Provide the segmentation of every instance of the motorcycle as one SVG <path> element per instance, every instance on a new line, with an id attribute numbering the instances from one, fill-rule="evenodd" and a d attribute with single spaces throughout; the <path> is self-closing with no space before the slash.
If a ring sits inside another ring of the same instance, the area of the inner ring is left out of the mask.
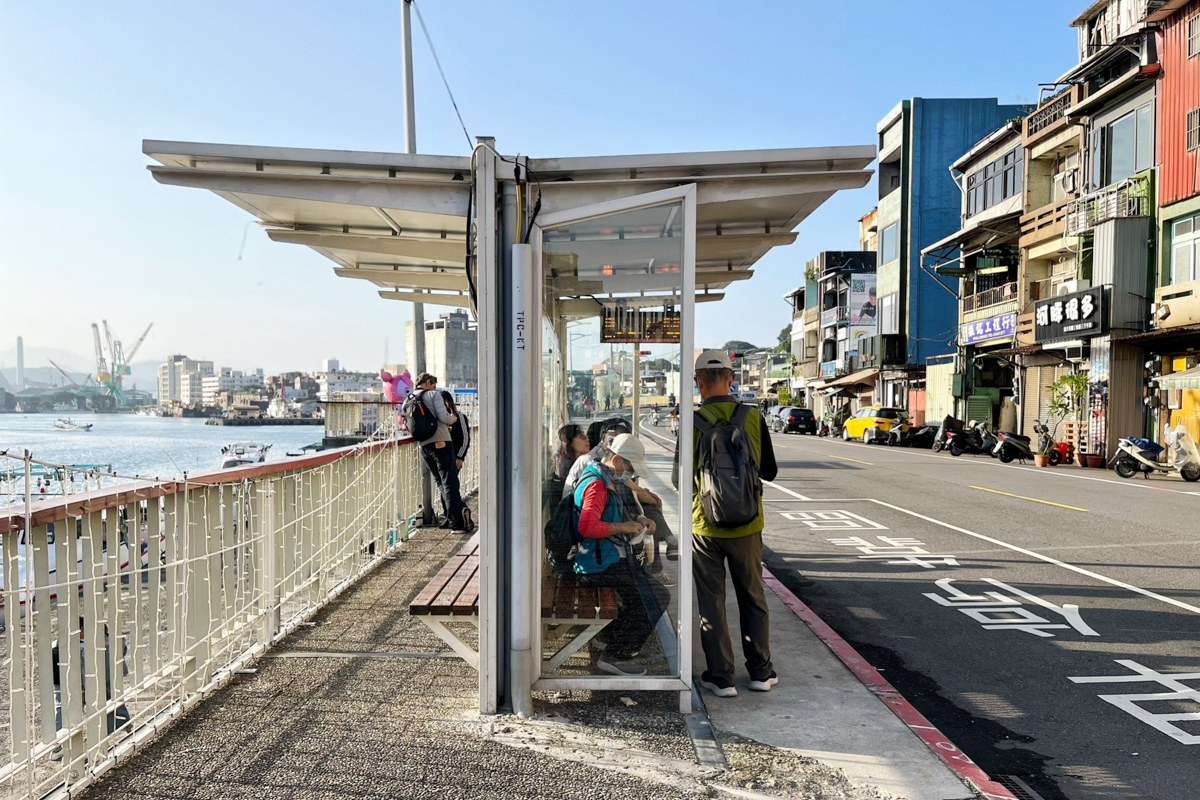
<path id="1" fill-rule="evenodd" d="M 931 446 L 932 451 L 936 453 L 946 448 L 951 432 L 960 432 L 964 429 L 961 421 L 951 416 L 947 415 L 942 421 L 938 429 Z"/>
<path id="2" fill-rule="evenodd" d="M 932 446 L 937 433 L 937 428 L 928 425 L 917 428 L 911 428 L 905 432 L 901 432 L 897 426 L 888 431 L 887 445 L 892 446 L 899 446 L 928 448 Z"/>
<path id="3" fill-rule="evenodd" d="M 946 446 L 952 456 L 960 456 L 965 453 L 972 454 L 987 454 L 992 457 L 996 457 L 994 450 L 998 440 L 994 434 L 990 432 L 984 424 L 971 421 L 967 429 L 962 431 L 951 431 L 947 432 L 948 440 Z"/>
<path id="4" fill-rule="evenodd" d="M 651 422 L 654 427 L 659 427 L 661 422 L 661 413 L 656 409 L 652 411 L 651 418 Z"/>
<path id="5" fill-rule="evenodd" d="M 817 431 L 818 437 L 837 437 L 841 435 L 842 425 L 835 420 L 828 418 L 824 418 Z"/>
<path id="6" fill-rule="evenodd" d="M 672 435 L 678 435 L 679 431 L 679 427 L 680 423 L 678 414 L 672 414 L 670 421 L 670 428 Z"/>
<path id="7" fill-rule="evenodd" d="M 1055 441 L 1050 434 L 1049 428 L 1043 423 L 1037 422 L 1034 430 L 1039 434 L 1040 442 L 1039 452 L 1048 452 L 1050 466 L 1057 466 L 1063 463 L 1070 463 L 1074 458 L 1074 447 L 1071 443 L 1064 441 Z"/>
<path id="8" fill-rule="evenodd" d="M 1175 429 L 1167 428 L 1167 447 L 1141 437 L 1127 437 L 1120 440 L 1115 467 L 1116 473 L 1123 478 L 1131 478 L 1140 473 L 1148 479 L 1150 473 L 1157 471 L 1167 473 L 1178 472 L 1185 481 L 1192 482 L 1200 481 L 1200 454 L 1193 439 L 1181 424 Z M 1158 462 L 1158 456 L 1165 450 L 1174 451 L 1174 459 L 1167 462 Z"/>
<path id="9" fill-rule="evenodd" d="M 1050 465 L 1056 466 L 1062 463 L 1069 463 L 1074 457 L 1074 446 L 1068 442 L 1054 442 L 1047 424 L 1035 420 L 1034 429 L 1038 436 L 1038 442 L 1035 448 L 1031 438 L 1011 432 L 1001 432 L 993 454 L 1004 463 L 1011 463 L 1014 459 L 1028 460 L 1038 453 L 1049 451 Z"/>

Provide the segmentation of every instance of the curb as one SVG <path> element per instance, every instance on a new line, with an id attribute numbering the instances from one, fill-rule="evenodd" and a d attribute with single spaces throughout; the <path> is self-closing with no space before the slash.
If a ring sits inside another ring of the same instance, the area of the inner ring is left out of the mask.
<path id="1" fill-rule="evenodd" d="M 991 800 L 1018 800 L 1009 790 L 993 780 L 977 765 L 914 707 L 872 666 L 809 607 L 787 588 L 764 565 L 763 570 L 764 582 L 861 682 L 876 696 L 962 780 Z"/>

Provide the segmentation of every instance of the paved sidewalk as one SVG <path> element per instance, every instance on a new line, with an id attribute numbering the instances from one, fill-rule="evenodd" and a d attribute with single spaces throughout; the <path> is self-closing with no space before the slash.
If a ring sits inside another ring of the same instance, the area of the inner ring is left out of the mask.
<path id="1" fill-rule="evenodd" d="M 904 800 L 965 800 L 978 797 L 880 699 L 875 696 L 769 588 L 766 593 L 770 609 L 772 657 L 780 682 L 769 694 L 750 691 L 739 646 L 740 628 L 732 583 L 727 583 L 727 611 L 739 672 L 736 682 L 740 694 L 735 698 L 719 698 L 704 690 L 700 690 L 714 728 L 817 760 L 824 764 L 841 769 L 851 780 Z M 693 657 L 697 676 L 704 668 L 704 658 L 697 633 Z"/>

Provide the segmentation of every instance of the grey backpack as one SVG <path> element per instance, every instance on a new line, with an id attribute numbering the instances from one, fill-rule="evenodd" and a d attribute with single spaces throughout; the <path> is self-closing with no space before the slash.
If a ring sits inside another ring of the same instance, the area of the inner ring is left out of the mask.
<path id="1" fill-rule="evenodd" d="M 731 419 L 714 424 L 697 411 L 693 422 L 701 434 L 698 453 L 699 497 L 704 516 L 713 525 L 720 528 L 738 528 L 751 522 L 759 516 L 762 486 L 758 467 L 754 459 L 751 439 L 745 430 L 744 423 L 750 408 L 740 403 Z"/>

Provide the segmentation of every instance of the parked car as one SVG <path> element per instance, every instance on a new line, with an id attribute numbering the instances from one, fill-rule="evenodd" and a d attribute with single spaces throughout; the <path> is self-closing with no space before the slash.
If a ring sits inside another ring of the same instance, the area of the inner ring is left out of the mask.
<path id="1" fill-rule="evenodd" d="M 769 411 L 766 419 L 769 429 L 773 432 L 780 432 L 782 423 L 783 416 L 793 408 L 790 406 L 780 406 Z"/>
<path id="2" fill-rule="evenodd" d="M 889 433 L 894 427 L 898 427 L 902 435 L 911 428 L 911 422 L 906 412 L 900 409 L 876 406 L 869 406 L 861 409 L 847 419 L 842 428 L 842 438 L 847 441 L 852 438 L 860 439 L 865 443 L 887 439 Z"/>
<path id="3" fill-rule="evenodd" d="M 817 422 L 814 414 L 810 409 L 793 407 L 780 416 L 781 428 L 784 433 L 809 433 L 815 435 L 817 431 Z"/>

